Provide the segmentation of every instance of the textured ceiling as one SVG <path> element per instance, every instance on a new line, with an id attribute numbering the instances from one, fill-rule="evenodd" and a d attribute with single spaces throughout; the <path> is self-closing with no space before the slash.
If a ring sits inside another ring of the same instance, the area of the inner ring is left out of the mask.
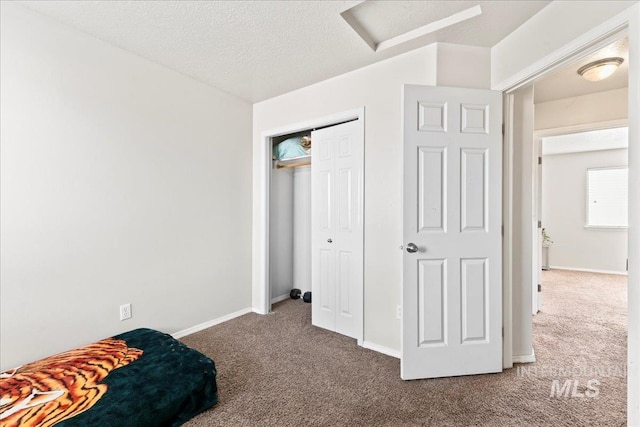
<path id="1" fill-rule="evenodd" d="M 22 5 L 133 53 L 247 100 L 255 102 L 285 93 L 437 41 L 488 47 L 495 44 L 544 7 L 549 1 L 402 1 L 376 2 L 388 12 L 368 15 L 370 29 L 378 37 L 387 38 L 429 23 L 456 12 L 479 4 L 483 13 L 477 17 L 380 52 L 373 52 L 339 14 L 344 11 L 359 5 L 362 1 L 336 1 L 20 1 Z"/>
<path id="2" fill-rule="evenodd" d="M 615 42 L 569 66 L 558 71 L 540 81 L 535 83 L 534 98 L 535 96 L 535 103 L 539 103 L 588 94 L 628 87 L 628 38 L 623 38 Z M 593 82 L 587 81 L 577 74 L 577 70 L 584 65 L 593 61 L 608 57 L 622 57 L 624 61 L 615 73 L 607 79 L 597 82 Z"/>

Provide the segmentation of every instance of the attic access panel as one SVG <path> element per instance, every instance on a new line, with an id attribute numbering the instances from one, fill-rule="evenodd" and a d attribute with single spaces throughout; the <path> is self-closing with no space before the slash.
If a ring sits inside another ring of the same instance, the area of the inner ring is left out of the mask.
<path id="1" fill-rule="evenodd" d="M 412 49 L 436 42 L 456 43 L 484 47 L 492 47 L 551 2 L 547 0 L 523 0 L 521 1 L 364 1 L 342 12 L 341 16 L 373 51 L 379 51 L 402 45 L 411 44 Z"/>

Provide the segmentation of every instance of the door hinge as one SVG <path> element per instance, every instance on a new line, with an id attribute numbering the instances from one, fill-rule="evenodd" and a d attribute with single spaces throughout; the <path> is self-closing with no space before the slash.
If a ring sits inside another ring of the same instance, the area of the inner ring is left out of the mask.
<path id="1" fill-rule="evenodd" d="M 504 236 L 504 225 L 501 225 L 501 235 Z"/>
<path id="2" fill-rule="evenodd" d="M 502 123 L 502 129 L 501 127 L 502 131 L 502 135 L 504 136 L 505 132 L 505 125 L 506 124 Z"/>
<path id="3" fill-rule="evenodd" d="M 541 292 L 542 290 L 542 285 L 540 284 L 538 284 L 538 292 Z"/>
<path id="4" fill-rule="evenodd" d="M 542 228 L 542 224 L 540 219 L 538 222 L 538 227 L 539 229 Z"/>
<path id="5" fill-rule="evenodd" d="M 629 260 L 627 257 L 626 262 L 626 271 L 630 270 L 629 269 Z"/>
<path id="6" fill-rule="evenodd" d="M 542 165 L 542 157 L 539 156 L 538 159 L 538 165 Z"/>
<path id="7" fill-rule="evenodd" d="M 501 330 L 502 334 L 503 339 L 504 337 L 504 327 L 502 327 L 502 332 Z"/>

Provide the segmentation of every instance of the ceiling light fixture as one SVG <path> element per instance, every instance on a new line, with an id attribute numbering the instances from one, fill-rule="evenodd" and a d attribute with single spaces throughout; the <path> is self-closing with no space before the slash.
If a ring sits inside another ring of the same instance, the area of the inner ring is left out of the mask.
<path id="1" fill-rule="evenodd" d="M 611 57 L 598 60 L 585 65 L 578 69 L 577 73 L 588 81 L 599 81 L 607 78 L 612 75 L 623 62 L 625 60 L 620 57 Z"/>

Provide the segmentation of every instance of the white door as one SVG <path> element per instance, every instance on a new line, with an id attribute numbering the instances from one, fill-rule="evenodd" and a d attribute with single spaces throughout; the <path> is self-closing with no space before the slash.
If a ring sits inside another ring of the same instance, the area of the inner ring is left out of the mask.
<path id="1" fill-rule="evenodd" d="M 362 127 L 357 120 L 312 132 L 312 318 L 311 324 L 359 339 L 362 333 L 363 297 L 363 144 Z"/>
<path id="2" fill-rule="evenodd" d="M 502 370 L 501 201 L 502 169 L 502 93 L 485 90 L 407 85 L 404 89 L 404 177 L 403 200 L 403 302 L 401 378 L 406 379 L 427 378 L 498 372 Z"/>

